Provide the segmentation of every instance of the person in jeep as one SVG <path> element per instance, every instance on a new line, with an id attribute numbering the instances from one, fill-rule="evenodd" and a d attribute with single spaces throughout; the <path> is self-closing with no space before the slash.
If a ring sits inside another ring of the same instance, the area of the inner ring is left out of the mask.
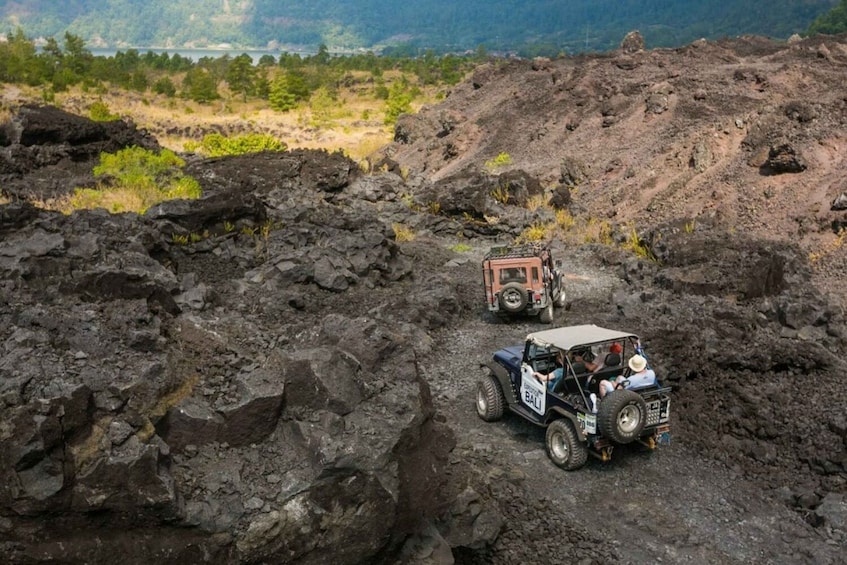
<path id="1" fill-rule="evenodd" d="M 535 372 L 535 377 L 541 382 L 546 382 L 549 390 L 553 391 L 564 376 L 565 365 L 564 354 L 561 350 L 558 350 L 556 354 L 556 366 L 553 370 L 546 374 Z"/>
<path id="2" fill-rule="evenodd" d="M 642 388 L 656 384 L 656 375 L 654 371 L 648 367 L 646 358 L 639 354 L 635 354 L 629 359 L 628 366 L 632 372 L 628 376 L 620 375 L 616 377 L 614 381 L 602 380 L 599 387 L 600 391 L 600 397 L 603 398 L 608 394 L 619 388 L 632 389 Z"/>
<path id="3" fill-rule="evenodd" d="M 476 387 L 476 412 L 485 421 L 492 422 L 503 418 L 506 411 L 546 428 L 545 441 L 548 455 L 555 464 L 566 470 L 574 470 L 584 465 L 591 453 L 608 462 L 616 445 L 638 442 L 650 449 L 670 441 L 670 387 L 664 387 L 648 365 L 638 334 L 584 324 L 536 331 L 527 335 L 525 341 L 498 349 L 488 361 L 479 365 L 483 370 Z M 590 350 L 599 357 L 595 371 L 587 371 L 574 359 Z M 604 381 L 605 394 L 603 400 L 598 399 L 599 383 Z M 620 362 L 628 356 L 629 364 Z M 625 378 L 635 375 L 631 382 Z"/>

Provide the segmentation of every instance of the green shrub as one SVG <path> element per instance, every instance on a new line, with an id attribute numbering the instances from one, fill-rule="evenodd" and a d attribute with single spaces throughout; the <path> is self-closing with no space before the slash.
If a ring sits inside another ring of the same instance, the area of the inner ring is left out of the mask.
<path id="1" fill-rule="evenodd" d="M 158 153 L 135 146 L 121 150 L 114 154 L 102 153 L 100 157 L 100 164 L 93 168 L 94 176 L 108 178 L 109 182 L 95 189 L 89 188 L 77 189 L 68 201 L 68 211 L 78 209 L 103 208 L 113 213 L 126 212 L 144 213 L 149 207 L 163 201 L 177 198 L 188 199 L 198 198 L 201 194 L 200 184 L 193 178 L 183 175 L 181 170 L 186 163 L 170 150 L 165 149 Z"/>
<path id="2" fill-rule="evenodd" d="M 633 253 L 640 258 L 656 261 L 656 259 L 646 242 L 645 242 L 639 237 L 635 228 L 632 228 L 626 240 L 621 245 L 623 248 Z"/>
<path id="3" fill-rule="evenodd" d="M 89 107 L 89 115 L 90 119 L 96 122 L 107 122 L 119 120 L 121 116 L 114 114 L 112 114 L 107 104 L 102 101 L 96 101 Z"/>
<path id="4" fill-rule="evenodd" d="M 173 82 L 170 78 L 166 76 L 159 79 L 155 82 L 153 86 L 153 90 L 155 93 L 164 95 L 168 97 L 174 97 L 176 94 L 176 87 Z"/>
<path id="5" fill-rule="evenodd" d="M 473 247 L 465 243 L 457 243 L 449 247 L 451 250 L 457 253 L 466 253 L 472 251 Z"/>
<path id="6" fill-rule="evenodd" d="M 512 160 L 511 156 L 508 153 L 502 152 L 495 157 L 486 161 L 485 164 L 486 168 L 490 169 L 494 169 L 511 164 Z"/>
<path id="7" fill-rule="evenodd" d="M 268 134 L 247 134 L 229 137 L 216 133 L 206 135 L 199 143 L 185 143 L 185 150 L 201 153 L 210 157 L 256 153 L 264 151 L 284 151 L 288 148 L 284 142 Z"/>
<path id="8" fill-rule="evenodd" d="M 392 85 L 386 102 L 386 106 L 384 122 L 387 126 L 395 123 L 400 115 L 411 112 L 411 102 L 413 98 L 413 94 L 407 91 L 403 85 L 398 82 Z"/>
<path id="9" fill-rule="evenodd" d="M 126 186 L 143 185 L 147 186 L 156 184 L 159 180 L 184 166 L 185 162 L 172 151 L 164 148 L 159 154 L 135 145 L 112 154 L 103 152 L 100 157 L 100 164 L 94 167 L 93 172 L 95 176 L 110 176 L 115 178 L 118 184 Z"/>

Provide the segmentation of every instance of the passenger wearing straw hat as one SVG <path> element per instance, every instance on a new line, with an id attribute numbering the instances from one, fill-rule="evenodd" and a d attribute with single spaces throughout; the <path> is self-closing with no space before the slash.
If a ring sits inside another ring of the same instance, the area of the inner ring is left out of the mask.
<path id="1" fill-rule="evenodd" d="M 600 397 L 602 398 L 611 392 L 618 388 L 636 389 L 654 385 L 656 382 L 656 376 L 654 371 L 647 366 L 647 359 L 643 356 L 639 354 L 635 354 L 629 359 L 628 366 L 631 372 L 626 378 L 624 375 L 617 376 L 614 381 L 604 380 L 600 382 Z"/>

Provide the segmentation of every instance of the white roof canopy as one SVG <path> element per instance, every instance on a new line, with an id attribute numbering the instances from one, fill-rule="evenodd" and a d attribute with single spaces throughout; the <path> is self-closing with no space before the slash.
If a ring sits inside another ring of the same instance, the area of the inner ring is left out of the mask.
<path id="1" fill-rule="evenodd" d="M 637 335 L 625 332 L 603 328 L 591 324 L 556 328 L 532 333 L 526 338 L 540 345 L 556 347 L 567 351 L 575 347 L 630 338 L 637 338 Z"/>

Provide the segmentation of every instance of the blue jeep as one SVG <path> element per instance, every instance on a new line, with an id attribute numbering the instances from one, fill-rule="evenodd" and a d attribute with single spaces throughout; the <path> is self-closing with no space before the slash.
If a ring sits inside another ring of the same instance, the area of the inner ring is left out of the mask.
<path id="1" fill-rule="evenodd" d="M 479 416 L 487 422 L 501 419 L 507 409 L 535 424 L 546 427 L 546 446 L 548 455 L 555 464 L 567 470 L 575 470 L 584 465 L 590 452 L 604 461 L 610 460 L 614 445 L 637 441 L 651 449 L 670 440 L 670 388 L 661 386 L 659 379 L 647 386 L 631 387 L 628 379 L 630 368 L 622 361 L 636 354 L 644 355 L 637 335 L 603 328 L 593 325 L 581 325 L 540 331 L 528 335 L 524 344 L 507 347 L 496 352 L 490 361 L 482 365 L 484 373 L 478 384 L 476 405 Z M 558 378 L 546 384 L 537 377 L 551 373 L 556 369 L 557 357 L 564 360 Z M 602 380 L 616 383 L 615 389 L 600 400 L 599 388 Z"/>

